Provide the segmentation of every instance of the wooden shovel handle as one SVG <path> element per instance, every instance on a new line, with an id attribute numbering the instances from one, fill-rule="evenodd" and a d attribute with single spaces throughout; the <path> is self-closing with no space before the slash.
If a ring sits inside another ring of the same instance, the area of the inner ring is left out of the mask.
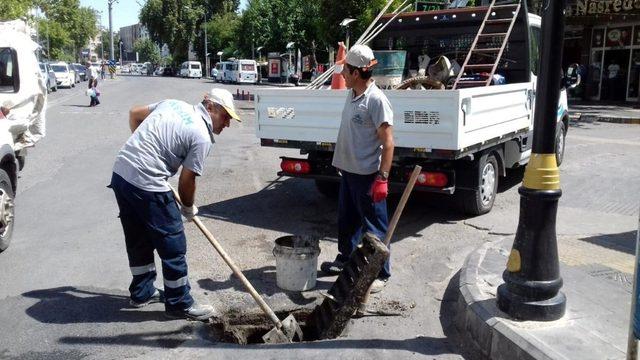
<path id="1" fill-rule="evenodd" d="M 416 165 L 410 177 L 396 209 L 393 215 L 386 234 L 384 241 L 385 246 L 389 246 L 392 237 L 402 212 L 406 204 L 417 179 L 422 169 L 420 165 Z"/>
<path id="2" fill-rule="evenodd" d="M 389 246 L 392 237 L 400 217 L 406 204 L 417 179 L 422 169 L 420 165 L 416 165 L 410 177 L 396 209 L 393 215 L 386 234 L 384 241 L 385 246 Z M 365 294 L 361 303 L 361 307 L 367 303 L 369 299 L 371 291 L 371 285 Z"/>
<path id="3" fill-rule="evenodd" d="M 283 327 L 282 323 L 273 311 L 255 289 L 244 275 L 241 270 L 230 257 L 211 233 L 205 226 L 197 216 L 193 216 L 193 221 L 196 225 L 234 273 L 240 280 L 250 294 L 258 304 L 262 310 L 266 313 L 279 330 Z M 169 185 L 178 204 L 182 204 L 178 192 L 170 185 Z"/>

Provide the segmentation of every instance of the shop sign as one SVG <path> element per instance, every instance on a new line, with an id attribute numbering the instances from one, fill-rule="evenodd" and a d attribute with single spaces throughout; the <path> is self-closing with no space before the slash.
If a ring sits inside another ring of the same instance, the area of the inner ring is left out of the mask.
<path id="1" fill-rule="evenodd" d="M 578 0 L 573 4 L 569 5 L 566 12 L 567 16 L 583 16 L 607 14 L 640 14 L 640 0 Z"/>

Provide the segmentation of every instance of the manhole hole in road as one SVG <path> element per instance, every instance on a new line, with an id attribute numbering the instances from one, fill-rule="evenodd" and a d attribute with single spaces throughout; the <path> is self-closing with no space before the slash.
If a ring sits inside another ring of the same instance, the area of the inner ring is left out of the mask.
<path id="1" fill-rule="evenodd" d="M 243 345 L 254 344 L 264 344 L 262 337 L 275 326 L 265 314 L 242 314 L 233 312 L 228 313 L 217 319 L 213 319 L 210 325 L 210 329 L 211 335 L 215 341 L 220 342 L 231 343 Z M 276 312 L 277 317 L 282 320 L 290 314 L 296 319 L 303 331 L 303 340 L 307 338 L 307 332 L 306 321 L 313 309 L 300 309 L 290 312 Z"/>

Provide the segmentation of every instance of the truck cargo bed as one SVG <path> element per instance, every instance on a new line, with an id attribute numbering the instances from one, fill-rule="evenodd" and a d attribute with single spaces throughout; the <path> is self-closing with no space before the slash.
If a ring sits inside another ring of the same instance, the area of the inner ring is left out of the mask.
<path id="1" fill-rule="evenodd" d="M 528 131 L 531 126 L 531 85 L 527 83 L 514 84 L 452 90 L 389 90 L 384 92 L 391 102 L 394 113 L 394 138 L 396 147 L 414 149 L 427 153 L 437 150 L 448 150 L 460 153 L 493 141 L 505 141 L 520 133 Z M 273 146 L 290 142 L 314 143 L 319 145 L 335 143 L 348 90 L 308 90 L 268 89 L 257 92 L 255 102 L 256 114 L 258 122 L 257 135 L 260 139 L 274 140 Z"/>

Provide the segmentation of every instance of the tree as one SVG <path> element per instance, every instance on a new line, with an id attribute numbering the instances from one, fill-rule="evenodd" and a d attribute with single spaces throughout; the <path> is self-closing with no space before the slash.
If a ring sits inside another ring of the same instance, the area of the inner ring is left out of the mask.
<path id="1" fill-rule="evenodd" d="M 109 54 L 110 50 L 110 32 L 106 29 L 101 32 L 100 37 L 102 44 L 99 49 L 105 53 L 98 53 L 101 59 L 109 60 L 110 58 Z M 114 32 L 113 35 L 114 51 L 114 55 L 113 59 L 118 60 L 120 59 L 120 49 L 119 45 L 120 37 L 119 32 Z"/>
<path id="2" fill-rule="evenodd" d="M 79 0 L 38 0 L 40 6 L 45 13 L 48 20 L 57 23 L 60 28 L 64 30 L 72 43 L 66 44 L 64 48 L 52 48 L 50 52 L 62 52 L 70 56 L 74 59 L 78 58 L 81 50 L 88 42 L 93 37 L 99 32 L 96 25 L 97 20 L 95 10 L 87 7 L 81 7 Z"/>
<path id="3" fill-rule="evenodd" d="M 34 0 L 2 0 L 0 3 L 0 21 L 4 21 L 13 20 L 27 16 L 28 11 L 34 4 Z"/>
<path id="4" fill-rule="evenodd" d="M 182 61 L 187 59 L 189 46 L 195 38 L 196 29 L 204 20 L 204 9 L 201 2 L 197 0 L 149 0 L 142 8 L 140 14 L 140 21 L 148 29 L 151 39 L 155 42 L 168 44 L 174 55 L 175 60 Z"/>
<path id="5" fill-rule="evenodd" d="M 49 19 L 40 19 L 38 22 L 40 37 L 48 40 L 48 52 L 48 58 L 51 60 L 72 61 L 75 59 L 69 50 L 72 46 L 72 41 L 67 31 L 63 28 L 61 24 Z"/>
<path id="6" fill-rule="evenodd" d="M 154 42 L 162 44 L 166 43 L 172 51 L 174 59 L 179 62 L 186 60 L 189 47 L 192 43 L 197 52 L 204 58 L 204 39 L 201 33 L 202 25 L 205 21 L 205 13 L 208 20 L 214 18 L 219 14 L 235 13 L 241 0 L 148 0 L 141 10 L 140 15 L 140 21 L 148 30 L 151 38 Z"/>
<path id="7" fill-rule="evenodd" d="M 238 33 L 238 47 L 243 55 L 252 55 L 252 49 L 261 46 L 271 51 L 285 51 L 287 43 L 292 41 L 296 43 L 296 47 L 305 52 L 313 51 L 315 45 L 320 41 L 318 32 L 319 28 L 319 23 L 322 19 L 317 1 L 291 0 L 251 0 L 242 15 L 240 28 L 244 30 Z"/>
<path id="8" fill-rule="evenodd" d="M 159 64 L 161 59 L 160 54 L 158 47 L 154 42 L 149 39 L 138 39 L 134 44 L 134 50 L 138 53 L 139 57 L 139 61 L 144 62 L 150 62 L 153 64 Z"/>

